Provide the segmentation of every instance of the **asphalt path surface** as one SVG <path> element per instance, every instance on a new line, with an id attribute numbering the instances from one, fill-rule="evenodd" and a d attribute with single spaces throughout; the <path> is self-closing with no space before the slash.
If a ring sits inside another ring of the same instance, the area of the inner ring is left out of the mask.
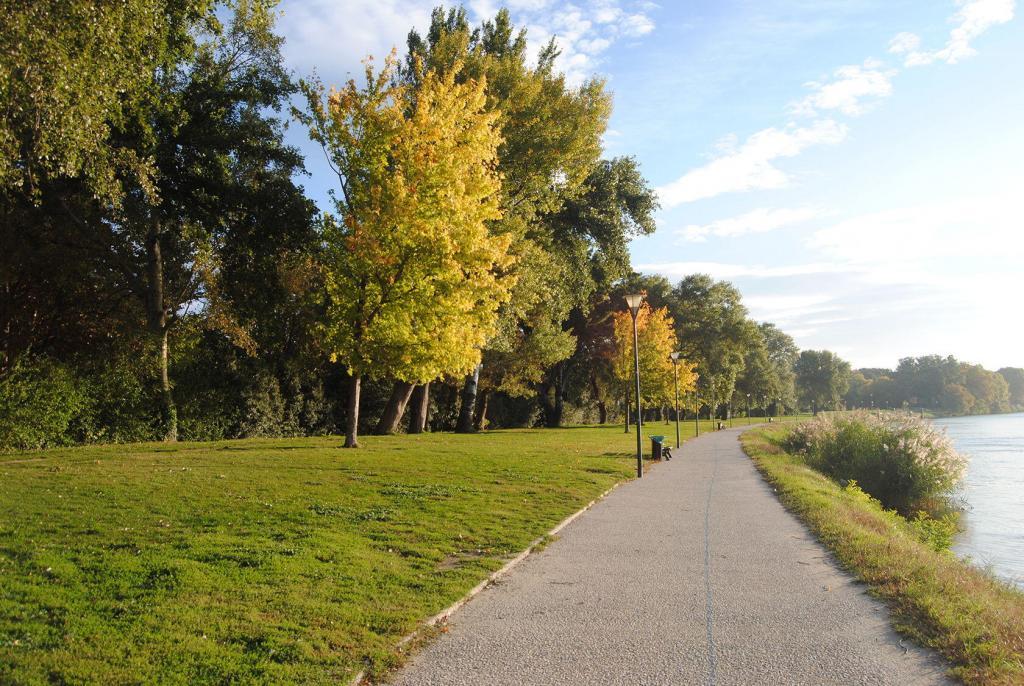
<path id="1" fill-rule="evenodd" d="M 564 529 L 556 541 L 524 562 L 453 615 L 448 631 L 429 645 L 392 679 L 402 686 L 535 684 L 582 685 L 603 684 L 842 684 L 899 685 L 946 684 L 945 665 L 935 656 L 902 640 L 889 627 L 887 609 L 835 565 L 828 553 L 780 503 L 741 450 L 736 429 L 707 434 L 682 446 L 673 460 L 650 469 L 643 479 L 626 483 Z"/>

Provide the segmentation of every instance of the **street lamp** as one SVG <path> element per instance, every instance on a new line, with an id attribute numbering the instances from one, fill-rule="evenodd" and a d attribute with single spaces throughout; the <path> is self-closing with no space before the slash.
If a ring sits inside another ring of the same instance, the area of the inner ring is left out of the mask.
<path id="1" fill-rule="evenodd" d="M 641 420 L 640 377 L 638 350 L 637 316 L 644 298 L 644 294 L 629 294 L 624 297 L 632 317 L 634 344 L 634 360 L 636 403 L 636 438 L 637 460 L 637 478 L 643 477 L 642 453 Z"/>
<path id="2" fill-rule="evenodd" d="M 747 423 L 749 426 L 750 420 L 750 395 L 749 391 L 746 395 L 746 411 Z"/>
<path id="3" fill-rule="evenodd" d="M 675 412 L 676 434 L 676 448 L 680 449 L 679 404 L 678 379 L 678 362 L 680 358 L 680 352 L 673 352 L 669 354 L 673 363 L 675 400 Z"/>

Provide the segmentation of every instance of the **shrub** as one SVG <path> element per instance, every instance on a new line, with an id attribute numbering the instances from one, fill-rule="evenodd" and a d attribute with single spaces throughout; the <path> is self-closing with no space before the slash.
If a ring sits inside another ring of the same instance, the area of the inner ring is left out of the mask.
<path id="1" fill-rule="evenodd" d="M 966 463 L 964 458 L 957 453 L 943 431 L 914 416 L 900 413 L 851 412 L 838 415 L 824 415 L 797 425 L 785 440 L 785 449 L 802 455 L 811 466 L 840 481 L 854 480 L 869 494 L 880 501 L 884 506 L 909 517 L 920 511 L 936 511 L 962 478 Z"/>
<path id="2" fill-rule="evenodd" d="M 297 435 L 297 429 L 290 421 L 289 405 L 281 392 L 280 384 L 275 377 L 269 374 L 260 374 L 242 393 L 243 409 L 238 433 L 242 438 Z"/>
<path id="3" fill-rule="evenodd" d="M 62 364 L 42 357 L 23 357 L 15 360 L 7 372 L 0 377 L 0 450 L 29 450 L 68 444 L 72 441 L 68 434 L 68 428 L 74 418 L 88 406 L 88 398 L 74 374 Z"/>
<path id="4" fill-rule="evenodd" d="M 151 365 L 147 365 L 148 356 L 134 356 L 122 353 L 103 360 L 80 365 L 76 369 L 81 387 L 89 398 L 89 406 L 70 424 L 69 433 L 75 442 L 94 443 L 118 443 L 157 440 L 159 436 L 159 402 L 155 386 L 147 377 L 151 377 Z"/>

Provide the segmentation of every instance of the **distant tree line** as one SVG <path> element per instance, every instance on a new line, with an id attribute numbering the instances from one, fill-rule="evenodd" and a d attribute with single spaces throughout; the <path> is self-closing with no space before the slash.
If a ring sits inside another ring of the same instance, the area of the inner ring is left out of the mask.
<path id="1" fill-rule="evenodd" d="M 628 242 L 655 230 L 656 197 L 632 157 L 605 157 L 601 142 L 611 110 L 611 97 L 600 78 L 572 85 L 556 70 L 557 46 L 549 42 L 534 59 L 506 10 L 474 28 L 463 9 L 436 9 L 426 33 L 409 32 L 406 53 L 367 63 L 364 78 L 334 87 L 292 76 L 282 62 L 273 1 L 43 0 L 11 7 L 0 37 L 0 449 L 101 442 L 340 434 L 354 447 L 363 434 L 621 421 L 630 415 L 632 327 L 622 296 L 639 290 L 648 296 L 638 319 L 645 418 L 668 418 L 677 375 L 685 412 L 720 417 L 749 406 L 754 414 L 839 406 L 853 382 L 848 365 L 827 351 L 802 351 L 773 324 L 752 322 L 734 286 L 699 274 L 676 283 L 632 272 Z M 321 210 L 304 192 L 304 157 L 283 140 L 286 124 L 303 126 L 326 155 L 336 179 L 331 208 Z M 972 411 L 1001 406 L 980 389 L 976 371 L 945 383 Z M 683 354 L 676 368 L 667 356 L 676 349 Z"/>
<path id="2" fill-rule="evenodd" d="M 852 373 L 845 401 L 849 407 L 908 408 L 950 415 L 990 414 L 1024 410 L 1024 368 L 1004 367 L 994 372 L 977 365 L 959 361 L 952 356 L 930 356 L 902 358 L 895 370 L 871 368 L 859 369 Z"/>

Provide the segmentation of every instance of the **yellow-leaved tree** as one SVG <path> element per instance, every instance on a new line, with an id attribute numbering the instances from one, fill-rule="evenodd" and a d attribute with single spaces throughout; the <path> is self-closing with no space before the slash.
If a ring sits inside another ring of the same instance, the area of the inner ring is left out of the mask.
<path id="1" fill-rule="evenodd" d="M 677 340 L 674 330 L 674 322 L 667 308 L 652 309 L 645 301 L 638 311 L 637 326 L 641 390 L 641 405 L 649 407 L 670 404 L 674 401 L 674 374 L 671 353 L 677 349 Z M 612 367 L 615 378 L 620 381 L 625 392 L 628 419 L 630 398 L 635 387 L 632 318 L 628 311 L 617 311 L 613 316 L 614 357 Z M 693 363 L 680 359 L 678 363 L 678 380 L 680 395 L 695 388 L 697 378 Z"/>
<path id="2" fill-rule="evenodd" d="M 309 110 L 300 114 L 314 140 L 321 143 L 338 176 L 341 190 L 335 198 L 338 216 L 326 219 L 324 273 L 326 292 L 324 336 L 334 359 L 347 367 L 352 380 L 348 403 L 346 447 L 357 446 L 360 386 L 363 375 L 421 384 L 443 375 L 465 375 L 479 363 L 482 346 L 494 334 L 497 310 L 507 299 L 511 281 L 497 276 L 509 267 L 509 237 L 490 234 L 487 223 L 499 218 L 500 177 L 496 170 L 496 154 L 500 142 L 495 113 L 487 111 L 484 80 L 457 81 L 458 69 L 442 74 L 424 72 L 415 90 L 397 81 L 394 52 L 377 75 L 367 60 L 365 87 L 350 81 L 343 89 L 327 91 L 317 82 L 302 84 Z"/>

